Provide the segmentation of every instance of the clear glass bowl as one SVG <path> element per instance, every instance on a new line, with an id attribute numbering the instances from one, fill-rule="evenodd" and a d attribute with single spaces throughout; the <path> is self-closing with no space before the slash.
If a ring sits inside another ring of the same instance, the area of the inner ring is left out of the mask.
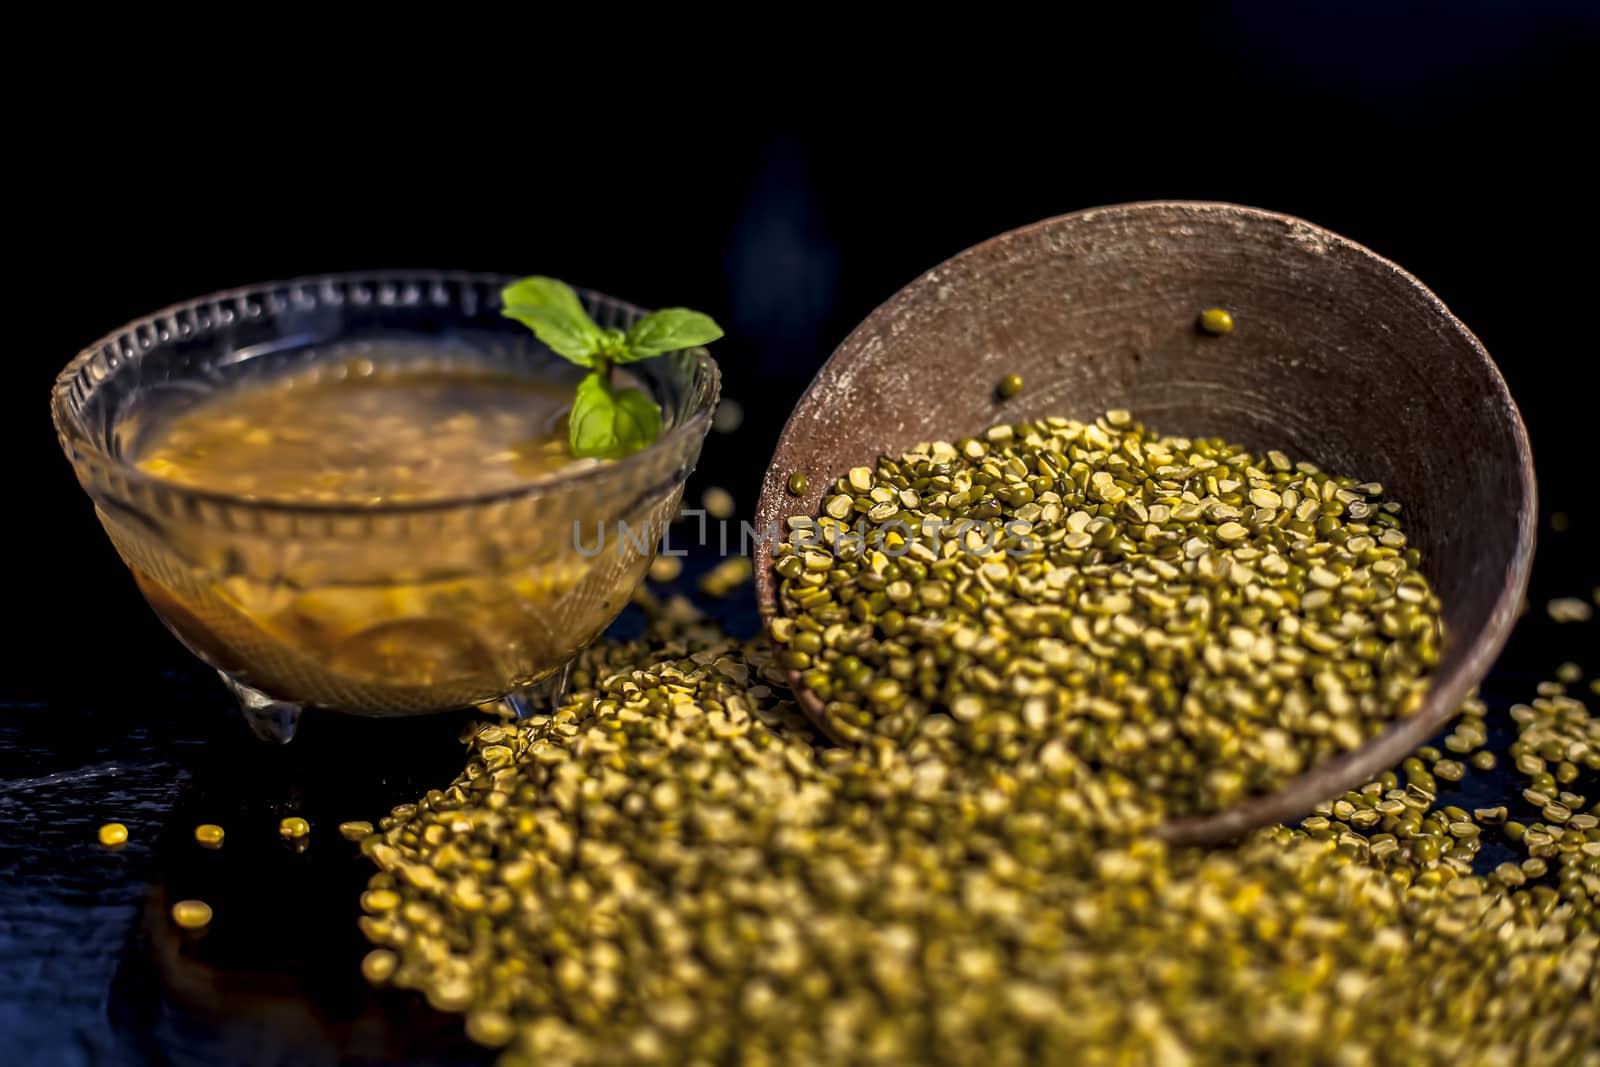
<path id="1" fill-rule="evenodd" d="M 577 369 L 550 353 L 524 326 L 500 315 L 499 291 L 511 277 L 486 274 L 396 271 L 312 277 L 235 289 L 173 307 L 130 324 L 80 353 L 57 378 L 51 406 L 60 442 L 108 535 L 159 617 L 196 655 L 222 673 L 257 732 L 282 740 L 306 705 L 372 715 L 424 713 L 503 699 L 525 704 L 614 619 L 641 580 L 699 454 L 718 398 L 719 370 L 704 349 L 687 350 L 627 368 L 663 408 L 664 432 L 652 446 L 621 460 L 566 471 L 514 490 L 482 496 L 378 506 L 280 504 L 178 486 L 136 469 L 131 461 L 150 426 L 226 387 L 312 365 L 346 366 L 365 350 L 404 351 L 408 362 L 576 378 Z M 579 293 L 600 326 L 626 328 L 643 311 L 599 294 Z"/>

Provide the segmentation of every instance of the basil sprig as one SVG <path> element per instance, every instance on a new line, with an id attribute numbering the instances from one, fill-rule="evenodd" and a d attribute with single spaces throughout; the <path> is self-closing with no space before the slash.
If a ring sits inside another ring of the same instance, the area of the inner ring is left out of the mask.
<path id="1" fill-rule="evenodd" d="M 511 284 L 502 289 L 503 314 L 528 326 L 556 354 L 591 371 L 579 384 L 569 418 L 569 448 L 575 458 L 620 458 L 648 446 L 661 432 L 661 408 L 643 392 L 634 388 L 615 389 L 610 376 L 613 367 L 708 343 L 723 337 L 723 330 L 708 315 L 683 308 L 666 308 L 642 317 L 626 331 L 600 328 L 584 310 L 576 293 L 567 284 L 552 278 L 534 275 Z"/>

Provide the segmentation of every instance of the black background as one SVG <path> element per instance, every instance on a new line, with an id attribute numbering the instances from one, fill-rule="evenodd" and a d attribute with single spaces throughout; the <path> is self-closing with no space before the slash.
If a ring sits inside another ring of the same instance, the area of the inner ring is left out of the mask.
<path id="1" fill-rule="evenodd" d="M 1597 528 L 1595 331 L 1600 234 L 1592 153 L 1599 113 L 1600 16 L 1592 4 L 1225 4 L 1178 16 L 1153 7 L 1122 24 L 1082 19 L 1060 26 L 961 24 L 959 46 L 920 43 L 930 24 L 874 36 L 816 13 L 778 13 L 739 44 L 707 34 L 680 46 L 622 17 L 580 32 L 534 20 L 455 31 L 393 12 L 388 29 L 334 39 L 314 25 L 292 25 L 264 43 L 255 28 L 186 24 L 167 38 L 73 47 L 60 57 L 60 81 L 17 101 L 7 126 L 24 192 L 9 203 L 14 328 L 6 369 L 7 553 L 14 619 L 0 692 L 13 719 L 31 704 L 126 714 L 130 724 L 173 713 L 173 701 L 219 702 L 190 660 L 144 608 L 52 440 L 45 397 L 54 374 L 81 348 L 130 319 L 180 300 L 238 284 L 323 271 L 391 266 L 547 272 L 646 306 L 685 304 L 712 312 L 729 330 L 715 354 L 748 419 L 735 437 L 710 439 L 695 484 L 724 484 L 747 510 L 786 414 L 829 351 L 872 307 L 936 262 L 1000 231 L 1087 206 L 1142 199 L 1217 198 L 1296 214 L 1360 241 L 1417 274 L 1479 335 L 1500 366 L 1531 430 L 1545 518 L 1534 595 L 1585 595 L 1594 578 L 1552 570 L 1548 514 L 1570 515 L 1564 559 Z M 72 748 L 42 725 L 24 739 L 42 751 Z M 51 980 L 13 958 L 3 974 Z"/>
<path id="2" fill-rule="evenodd" d="M 81 348 L 139 314 L 228 286 L 328 270 L 399 266 L 551 273 L 649 307 L 683 303 L 710 311 L 730 329 L 717 351 L 727 385 L 752 416 L 735 447 L 708 450 L 701 469 L 749 503 L 786 413 L 832 347 L 873 307 L 925 269 L 981 239 L 1045 217 L 1099 204 L 1158 198 L 1224 199 L 1299 215 L 1366 244 L 1421 277 L 1480 336 L 1501 367 L 1531 431 L 1546 507 L 1593 514 L 1593 394 L 1581 387 L 1593 361 L 1599 226 L 1592 150 L 1600 120 L 1600 9 L 1591 3 L 1444 4 L 1440 6 L 1224 4 L 1183 16 L 1152 10 L 1136 21 L 973 27 L 960 47 L 841 32 L 829 46 L 809 46 L 817 26 L 766 29 L 741 45 L 652 46 L 653 26 L 611 36 L 551 29 L 562 41 L 525 44 L 538 22 L 514 31 L 329 40 L 294 31 L 292 52 L 188 49 L 166 61 L 160 45 L 75 55 L 72 78 L 90 80 L 70 114 L 23 109 L 21 174 L 38 188 L 10 204 L 28 300 L 6 372 L 14 559 L 30 559 L 28 650 L 5 683 L 20 694 L 55 694 L 86 658 L 118 676 L 186 655 L 150 624 L 51 439 L 45 396 L 54 373 Z M 248 44 L 252 30 L 232 28 L 221 43 Z"/>

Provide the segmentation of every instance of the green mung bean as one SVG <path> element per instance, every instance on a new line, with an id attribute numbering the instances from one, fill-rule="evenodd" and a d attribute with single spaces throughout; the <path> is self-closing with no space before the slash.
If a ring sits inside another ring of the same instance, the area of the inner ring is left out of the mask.
<path id="1" fill-rule="evenodd" d="M 1591 605 L 1576 597 L 1555 598 L 1547 603 L 1547 611 L 1550 618 L 1557 623 L 1587 622 L 1593 617 L 1593 609 Z"/>
<path id="2" fill-rule="evenodd" d="M 723 598 L 730 596 L 742 586 L 750 581 L 753 575 L 753 565 L 750 559 L 744 556 L 731 556 L 715 565 L 700 578 L 698 585 L 700 591 L 712 597 Z"/>
<path id="3" fill-rule="evenodd" d="M 668 584 L 676 580 L 682 574 L 682 559 L 679 555 L 661 554 L 653 559 L 647 572 L 650 581 L 662 584 Z"/>
<path id="4" fill-rule="evenodd" d="M 171 906 L 170 913 L 175 924 L 185 929 L 192 930 L 203 929 L 209 925 L 213 917 L 213 909 L 203 901 L 190 899 L 178 901 Z"/>
<path id="5" fill-rule="evenodd" d="M 1214 335 L 1226 334 L 1232 331 L 1234 327 L 1234 319 L 1231 313 L 1225 309 L 1212 307 L 1204 310 L 1200 313 L 1198 321 L 1200 328 L 1206 333 Z"/>
<path id="6" fill-rule="evenodd" d="M 713 518 L 719 520 L 725 520 L 732 517 L 736 511 L 736 503 L 732 494 L 724 488 L 714 485 L 706 488 L 702 494 L 701 505 L 705 512 Z"/>

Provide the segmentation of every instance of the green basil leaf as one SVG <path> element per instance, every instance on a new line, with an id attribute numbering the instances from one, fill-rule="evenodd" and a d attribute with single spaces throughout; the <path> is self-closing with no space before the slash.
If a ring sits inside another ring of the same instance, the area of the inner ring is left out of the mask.
<path id="1" fill-rule="evenodd" d="M 557 354 L 581 366 L 595 366 L 594 356 L 602 344 L 603 333 L 584 310 L 576 293 L 564 283 L 548 277 L 532 276 L 508 285 L 502 290 L 503 314 L 529 326 L 538 338 Z"/>
<path id="2" fill-rule="evenodd" d="M 705 314 L 682 308 L 666 308 L 647 315 L 634 324 L 627 333 L 628 355 L 617 362 L 630 362 L 712 342 L 723 336 L 723 331 L 714 320 Z"/>
<path id="3" fill-rule="evenodd" d="M 503 303 L 507 306 L 549 307 L 562 311 L 573 317 L 589 320 L 576 291 L 560 280 L 543 276 L 531 276 L 517 281 L 503 288 L 501 294 Z"/>
<path id="4" fill-rule="evenodd" d="M 579 385 L 569 417 L 569 444 L 572 454 L 579 458 L 620 458 L 648 446 L 660 433 L 662 422 L 660 407 L 638 389 L 615 390 L 604 374 L 596 371 L 586 376 Z"/>

